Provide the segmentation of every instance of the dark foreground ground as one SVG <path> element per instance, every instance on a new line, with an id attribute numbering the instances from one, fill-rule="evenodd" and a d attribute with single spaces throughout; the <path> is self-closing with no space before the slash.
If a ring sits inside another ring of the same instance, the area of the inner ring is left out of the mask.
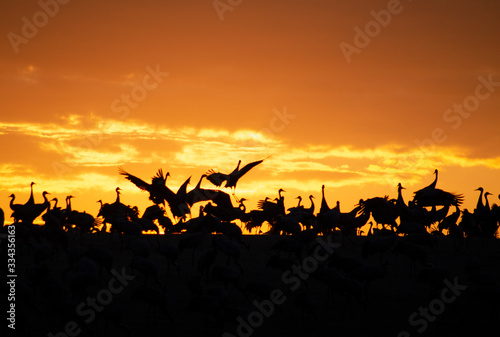
<path id="1" fill-rule="evenodd" d="M 45 238 L 39 243 L 30 239 L 32 247 L 18 241 L 16 245 L 16 334 L 23 336 L 232 336 L 465 336 L 498 335 L 500 319 L 500 245 L 498 241 L 474 239 L 457 251 L 453 240 L 445 237 L 429 240 L 416 237 L 410 240 L 397 237 L 380 261 L 378 254 L 362 259 L 362 246 L 368 240 L 390 240 L 382 238 L 353 237 L 333 251 L 323 246 L 332 240 L 322 237 L 311 240 L 299 255 L 271 249 L 284 236 L 242 236 L 249 248 L 236 244 L 242 255 L 236 260 L 242 267 L 241 275 L 235 262 L 228 259 L 220 245 L 214 264 L 207 263 L 206 273 L 199 272 L 199 267 L 204 265 L 199 256 L 210 256 L 213 239 L 211 235 L 205 237 L 200 247 L 195 251 L 193 264 L 191 249 L 183 250 L 178 259 L 179 271 L 173 266 L 168 268 L 166 259 L 159 247 L 176 246 L 183 235 L 147 236 L 121 250 L 119 237 L 105 233 L 100 235 L 70 236 L 71 259 L 63 250 L 53 255 Z M 112 258 L 111 271 L 98 271 L 98 261 L 106 258 L 89 255 L 90 259 L 81 257 L 90 250 L 108 252 Z M 5 279 L 2 300 L 4 304 L 10 288 Z M 274 268 L 266 266 L 271 258 L 277 255 Z M 144 249 L 149 249 L 149 257 L 138 258 L 133 255 L 145 255 Z M 417 257 L 413 271 L 410 255 Z M 335 243 L 342 243 L 341 236 L 335 236 Z M 78 261 L 65 273 L 65 269 L 71 266 L 69 261 Z M 6 273 L 4 260 L 1 273 Z M 95 311 L 90 303 L 95 298 Z M 80 315 L 74 311 L 80 306 Z M 291 259 L 296 267 L 289 265 Z M 368 279 L 374 280 L 365 286 Z"/>

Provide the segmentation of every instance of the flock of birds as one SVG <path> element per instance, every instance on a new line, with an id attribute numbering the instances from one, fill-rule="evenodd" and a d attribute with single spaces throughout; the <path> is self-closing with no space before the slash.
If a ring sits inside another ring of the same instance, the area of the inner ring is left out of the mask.
<path id="1" fill-rule="evenodd" d="M 431 299 L 442 289 L 444 279 L 451 277 L 449 270 L 435 264 L 429 256 L 440 237 L 452 237 L 456 255 L 466 251 L 470 239 L 476 237 L 485 242 L 496 242 L 500 220 L 500 206 L 488 202 L 489 193 L 480 187 L 477 205 L 473 212 L 460 208 L 464 196 L 437 189 L 438 169 L 430 185 L 414 193 L 413 201 L 405 202 L 400 183 L 397 198 L 379 197 L 362 200 L 349 212 L 341 212 L 339 202 L 331 209 L 327 203 L 324 185 L 319 210 L 315 207 L 314 196 L 309 196 L 310 207 L 305 207 L 300 196 L 296 206 L 285 208 L 284 190 L 280 188 L 276 198 L 268 197 L 258 202 L 258 209 L 247 211 L 244 198 L 235 198 L 237 181 L 263 159 L 240 167 L 241 161 L 231 173 L 225 174 L 211 170 L 202 176 L 195 187 L 188 192 L 189 177 L 175 193 L 166 184 L 169 174 L 159 170 L 149 183 L 119 168 L 119 174 L 142 190 L 148 192 L 152 204 L 141 215 L 137 207 L 123 204 L 120 199 L 121 189 L 116 187 L 116 201 L 109 203 L 99 202 L 101 206 L 97 216 L 71 209 L 72 194 L 65 198 L 65 208 L 59 207 L 57 198 L 48 199 L 49 192 L 42 192 L 44 202 L 35 204 L 32 182 L 30 198 L 25 204 L 16 203 L 14 194 L 10 195 L 13 223 L 1 228 L 6 235 L 8 226 L 15 226 L 18 255 L 32 258 L 27 267 L 19 272 L 17 296 L 21 305 L 28 307 L 31 313 L 49 313 L 45 328 L 54 333 L 64 330 L 64 323 L 73 320 L 88 336 L 100 336 L 99 329 L 76 312 L 78 305 L 107 285 L 113 270 L 122 266 L 135 276 L 134 285 L 100 312 L 100 320 L 113 325 L 120 335 L 131 335 L 136 329 L 127 319 L 127 310 L 144 307 L 143 323 L 168 327 L 174 334 L 185 335 L 176 329 L 176 312 L 187 312 L 203 322 L 197 334 L 218 334 L 235 328 L 236 317 L 247 317 L 254 307 L 248 305 L 252 299 L 267 300 L 274 289 L 284 289 L 292 300 L 289 304 L 304 314 L 306 321 L 317 322 L 321 314 L 317 296 L 312 296 L 313 288 L 326 289 L 327 308 L 334 300 L 337 317 L 354 317 L 359 312 L 369 313 L 373 308 L 371 284 L 387 276 L 392 253 L 407 257 L 410 277 L 428 285 Z M 279 276 L 299 264 L 318 246 L 317 237 L 341 238 L 342 242 L 331 244 L 332 253 L 298 291 L 291 291 Z M 260 229 L 263 224 L 268 224 L 273 243 L 259 268 L 267 278 L 255 279 L 248 275 L 242 256 L 253 251 L 243 233 L 242 226 L 249 232 Z M 500 285 L 484 275 L 469 279 L 478 288 L 478 299 L 494 302 L 500 300 Z M 174 305 L 172 275 L 182 275 L 182 283 L 174 285 L 188 291 L 189 299 L 181 299 Z M 353 236 L 360 236 L 366 223 L 370 225 L 362 245 L 353 256 L 347 249 Z M 477 273 L 483 266 L 474 261 L 468 265 L 466 273 Z M 6 239 L 0 236 L 0 253 L 6 259 Z M 29 316 L 18 313 L 19 326 L 30 321 Z M 211 189 L 201 188 L 202 179 L 206 179 L 217 188 Z M 199 217 L 192 216 L 191 208 L 201 202 Z M 64 270 L 55 271 L 53 261 L 64 261 Z M 237 207 L 233 205 L 231 196 L 220 188 L 231 188 Z M 160 233 L 160 227 L 165 234 L 176 233 L 180 235 L 143 235 L 150 232 Z M 120 253 L 115 256 L 109 247 L 113 241 Z M 102 232 L 109 232 L 109 243 L 101 244 L 108 237 L 100 238 Z M 32 335 L 27 324 L 21 332 Z M 42 225 L 33 224 L 39 216 L 43 221 Z M 4 214 L 1 210 L 0 224 L 4 225 Z M 90 235 L 97 239 L 86 243 Z M 496 309 L 493 315 L 500 316 L 500 310 Z"/>
<path id="2" fill-rule="evenodd" d="M 129 234 L 139 234 L 145 231 L 153 231 L 160 234 L 160 226 L 165 233 L 172 232 L 178 233 L 191 230 L 209 218 L 222 222 L 233 222 L 239 220 L 248 232 L 259 231 L 265 222 L 270 226 L 269 234 L 294 234 L 310 229 L 322 234 L 339 231 L 346 235 L 358 235 L 364 232 L 360 229 L 370 222 L 366 235 L 372 235 L 376 232 L 387 231 L 399 234 L 426 233 L 464 238 L 473 236 L 496 237 L 500 221 L 500 209 L 497 204 L 490 205 L 488 198 L 491 194 L 480 187 L 476 190 L 480 192 L 476 207 L 472 213 L 467 209 L 460 209 L 464 196 L 437 189 L 438 170 L 434 170 L 435 178 L 430 185 L 415 192 L 412 201 L 405 202 L 402 194 L 403 186 L 398 184 L 398 199 L 391 199 L 387 196 L 361 199 L 349 213 L 340 212 L 340 202 L 336 201 L 336 207 L 330 208 L 325 197 L 325 185 L 322 186 L 322 198 L 319 211 L 315 207 L 313 194 L 309 196 L 310 208 L 302 205 L 302 199 L 299 195 L 297 206 L 285 209 L 283 189 L 279 189 L 277 197 L 273 199 L 268 197 L 258 202 L 258 209 L 246 211 L 245 198 L 238 199 L 234 193 L 239 178 L 264 160 L 252 162 L 240 168 L 241 160 L 231 173 L 227 174 L 211 170 L 203 174 L 194 188 L 187 192 L 191 176 L 174 193 L 166 184 L 169 173 L 164 174 L 162 170 L 158 170 L 149 183 L 127 172 L 119 166 L 119 173 L 143 191 L 148 192 L 153 205 L 147 208 L 140 218 L 138 207 L 123 204 L 120 200 L 121 188 L 116 188 L 116 200 L 112 203 L 104 203 L 99 200 L 101 206 L 97 218 L 86 212 L 74 211 L 71 206 L 72 195 L 66 196 L 66 208 L 58 207 L 58 198 L 48 199 L 46 190 L 42 194 L 44 202 L 35 204 L 33 190 L 34 181 L 31 185 L 31 195 L 25 204 L 15 204 L 15 195 L 11 194 L 10 206 L 15 224 L 31 225 L 40 215 L 47 226 L 68 230 L 74 228 L 83 233 L 90 233 L 101 230 Z M 231 188 L 237 204 L 235 208 L 229 194 L 221 190 L 223 183 L 225 188 Z M 204 178 L 217 187 L 217 189 L 200 188 Z M 193 205 L 202 202 L 198 216 L 194 217 L 191 212 Z M 0 208 L 0 225 L 4 225 L 4 212 Z M 450 215 L 450 208 L 456 209 Z"/>

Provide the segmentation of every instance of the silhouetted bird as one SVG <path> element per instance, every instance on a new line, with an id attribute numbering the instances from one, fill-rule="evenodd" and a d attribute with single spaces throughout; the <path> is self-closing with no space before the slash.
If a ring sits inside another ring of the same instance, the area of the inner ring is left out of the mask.
<path id="1" fill-rule="evenodd" d="M 344 234 L 354 234 L 356 227 L 356 219 L 360 220 L 357 216 L 359 211 L 361 210 L 361 206 L 359 204 L 348 213 L 344 213 L 340 212 L 340 203 L 341 202 L 337 201 L 337 207 L 339 210 L 339 226 L 341 230 Z M 361 213 L 362 219 L 366 219 L 365 223 L 361 224 L 364 225 L 368 221 L 369 217 L 366 213 Z"/>
<path id="2" fill-rule="evenodd" d="M 201 183 L 203 179 L 207 177 L 207 174 L 203 174 L 195 187 L 187 193 L 186 198 L 186 202 L 189 207 L 193 205 L 198 202 L 213 201 L 217 206 L 228 209 L 232 209 L 233 207 L 230 196 L 226 193 L 222 191 L 218 190 L 208 189 L 201 188 Z"/>
<path id="3" fill-rule="evenodd" d="M 255 161 L 250 163 L 246 165 L 240 169 L 241 160 L 240 159 L 237 166 L 230 174 L 225 174 L 220 172 L 216 172 L 212 169 L 207 172 L 207 179 L 213 184 L 218 187 L 220 187 L 224 181 L 226 182 L 224 187 L 233 188 L 233 195 L 235 194 L 235 190 L 238 180 L 251 169 L 257 165 L 263 162 L 264 158 L 263 160 Z"/>
<path id="4" fill-rule="evenodd" d="M 415 192 L 415 195 L 417 195 L 421 193 L 426 193 L 427 191 L 431 191 L 435 189 L 436 187 L 437 182 L 438 178 L 438 171 L 439 170 L 435 169 L 434 174 L 435 174 L 435 178 L 433 182 L 429 185 L 422 189 Z"/>
<path id="5" fill-rule="evenodd" d="M 309 198 L 312 205 L 308 208 L 304 208 L 304 206 L 300 205 L 300 201 L 302 200 L 300 196 L 298 197 L 299 201 L 299 203 L 297 207 L 293 207 L 288 209 L 290 217 L 291 216 L 297 216 L 299 217 L 298 221 L 307 229 L 313 227 L 315 224 L 316 217 L 314 216 L 314 212 L 315 206 L 313 200 L 314 196 L 310 194 Z"/>
<path id="6" fill-rule="evenodd" d="M 462 217 L 460 222 L 459 225 L 463 230 L 466 237 L 479 236 L 480 234 L 480 228 L 477 223 L 473 215 L 467 210 L 469 209 L 464 209 L 462 212 Z"/>
<path id="7" fill-rule="evenodd" d="M 68 207 L 66 207 L 72 211 L 66 214 L 65 223 L 66 227 L 74 225 L 80 232 L 80 239 L 83 240 L 83 233 L 91 233 L 98 228 L 95 227 L 96 223 L 95 219 L 92 215 L 85 212 L 86 211 L 80 212 L 75 210 L 71 210 L 71 198 L 74 197 L 70 195 L 67 198 Z"/>
<path id="8" fill-rule="evenodd" d="M 322 185 L 322 200 L 321 202 L 320 213 L 324 213 L 330 210 L 330 209 L 326 200 L 324 191 L 325 189 L 325 185 Z"/>
<path id="9" fill-rule="evenodd" d="M 493 193 L 487 192 L 484 194 L 485 202 L 485 206 L 486 210 L 490 211 L 491 210 L 490 207 L 488 197 L 489 195 L 493 195 L 491 194 Z"/>
<path id="10" fill-rule="evenodd" d="M 24 205 L 23 214 L 21 220 L 26 223 L 31 224 L 38 217 L 47 209 L 50 207 L 50 202 L 47 197 L 47 194 L 51 194 L 49 192 L 45 191 L 42 194 L 44 199 L 44 203 L 35 204 L 37 203 L 31 204 L 26 204 Z"/>
<path id="11" fill-rule="evenodd" d="M 36 206 L 34 199 L 33 186 L 36 184 L 32 181 L 30 185 L 31 191 L 30 196 L 28 200 L 25 204 L 14 204 L 15 196 L 16 195 L 12 194 L 8 197 L 11 197 L 10 207 L 13 212 L 11 217 L 13 217 L 15 222 L 21 221 L 25 223 L 30 224 L 47 208 L 50 206 L 50 202 L 47 206 L 45 195 L 44 196 L 44 201 L 43 205 L 46 206 L 42 211 L 41 206 Z M 48 191 L 43 193 L 48 194 Z"/>
<path id="12" fill-rule="evenodd" d="M 31 182 L 30 186 L 31 190 L 30 197 L 26 203 L 25 202 L 25 206 L 31 206 L 35 204 L 34 199 L 33 186 L 35 183 L 36 182 Z"/>
<path id="13" fill-rule="evenodd" d="M 302 198 L 303 197 L 299 196 L 295 199 L 298 199 L 298 203 L 297 206 L 288 208 L 287 210 L 291 213 L 293 213 L 300 212 L 304 210 L 304 208 L 301 204 Z"/>
<path id="14" fill-rule="evenodd" d="M 473 214 L 474 218 L 480 229 L 482 236 L 487 237 L 494 237 L 498 229 L 498 217 L 497 210 L 492 210 L 489 205 L 488 196 L 492 194 L 488 192 L 484 193 L 485 203 L 483 204 L 482 202 L 483 188 L 480 187 L 478 190 L 482 191 L 481 192 L 476 208 Z"/>
<path id="15" fill-rule="evenodd" d="M 426 209 L 422 207 L 417 207 L 413 201 L 410 201 L 407 206 L 404 200 L 402 194 L 402 190 L 405 189 L 399 182 L 398 184 L 398 197 L 396 201 L 396 205 L 400 208 L 400 217 L 401 221 L 422 221 L 425 216 Z"/>
<path id="16" fill-rule="evenodd" d="M 485 207 L 482 200 L 484 191 L 483 187 L 480 187 L 475 190 L 476 191 L 480 191 L 480 193 L 474 213 L 478 212 L 480 213 L 485 211 Z"/>
<path id="17" fill-rule="evenodd" d="M 148 191 L 150 194 L 149 199 L 156 204 L 164 204 L 165 200 L 169 205 L 170 209 L 175 219 L 183 218 L 190 213 L 190 207 L 187 202 L 187 186 L 190 181 L 190 177 L 182 184 L 176 193 L 166 186 L 166 180 L 170 173 L 164 175 L 162 169 L 158 170 L 156 175 L 152 179 L 152 183 L 150 184 L 135 176 L 126 172 L 123 168 L 119 167 L 119 173 L 125 177 L 143 191 Z"/>
<path id="18" fill-rule="evenodd" d="M 439 189 L 435 188 L 437 182 L 438 174 L 437 168 L 434 172 L 436 176 L 434 181 L 428 186 L 420 190 L 416 191 L 413 200 L 415 204 L 421 207 L 432 206 L 444 206 L 448 205 L 459 206 L 463 201 L 463 195 L 450 193 Z"/>
<path id="19" fill-rule="evenodd" d="M 275 201 L 270 201 L 267 196 L 265 200 L 260 200 L 257 205 L 259 209 L 250 211 L 248 215 L 249 220 L 244 227 L 250 232 L 253 228 L 259 228 L 262 226 L 263 222 L 267 221 L 271 226 L 271 232 L 274 232 L 276 229 L 272 226 L 276 223 L 277 219 L 285 215 L 284 198 L 281 193 L 286 191 L 280 188 L 278 192 L 278 198 L 275 198 Z"/>
<path id="20" fill-rule="evenodd" d="M 287 191 L 280 188 L 278 191 L 278 198 L 273 199 L 276 201 L 271 201 L 269 197 L 267 197 L 263 200 L 258 200 L 260 201 L 257 203 L 257 207 L 261 210 L 265 210 L 264 211 L 272 209 L 277 211 L 280 215 L 285 215 L 284 200 L 284 196 L 283 198 L 282 193 Z"/>
<path id="21" fill-rule="evenodd" d="M 122 167 L 117 167 L 120 174 L 125 176 L 125 178 L 135 184 L 139 188 L 144 191 L 148 191 L 150 200 L 157 204 L 164 204 L 165 194 L 169 192 L 166 190 L 166 180 L 170 175 L 168 171 L 164 176 L 162 169 L 158 170 L 155 176 L 153 176 L 151 184 L 147 183 L 141 179 L 125 171 Z"/>
<path id="22" fill-rule="evenodd" d="M 399 207 L 387 197 L 377 197 L 365 200 L 359 200 L 359 206 L 361 206 L 360 212 L 365 214 L 370 212 L 377 224 L 390 225 L 393 231 L 397 226 L 396 220 L 399 216 L 401 211 Z"/>
<path id="23" fill-rule="evenodd" d="M 11 209 L 13 212 L 10 216 L 14 218 L 14 222 L 16 223 L 21 220 L 22 212 L 24 208 L 24 205 L 22 204 L 16 204 L 14 203 L 15 199 L 15 194 L 11 194 L 9 197 L 11 198 L 10 204 L 9 204 Z"/>
<path id="24" fill-rule="evenodd" d="M 318 225 L 320 226 L 320 230 L 324 233 L 327 232 L 332 231 L 338 226 L 340 218 L 340 211 L 338 205 L 331 209 L 329 207 L 325 197 L 325 185 L 322 185 L 322 199 L 319 213 L 317 215 Z"/>
<path id="25" fill-rule="evenodd" d="M 455 212 L 441 220 L 439 224 L 438 225 L 438 230 L 441 232 L 446 229 L 451 231 L 451 228 L 456 226 L 461 213 L 461 212 L 458 206 L 455 206 Z"/>

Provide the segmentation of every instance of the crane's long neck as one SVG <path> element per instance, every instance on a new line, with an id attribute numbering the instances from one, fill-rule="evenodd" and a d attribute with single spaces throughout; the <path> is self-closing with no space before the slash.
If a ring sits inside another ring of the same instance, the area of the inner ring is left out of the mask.
<path id="1" fill-rule="evenodd" d="M 443 214 L 445 214 L 445 216 L 448 214 L 450 206 L 450 204 L 446 204 L 448 205 L 445 205 L 442 209 Z"/>
<path id="2" fill-rule="evenodd" d="M 484 206 L 482 201 L 483 195 L 484 190 L 482 188 L 478 190 L 480 190 L 480 196 L 479 196 L 477 204 L 476 209 L 480 209 Z"/>
<path id="3" fill-rule="evenodd" d="M 400 184 L 398 187 L 398 200 L 397 198 L 398 203 L 402 204 L 400 205 L 405 205 L 404 200 L 402 194 L 402 190 L 403 188 Z"/>
<path id="4" fill-rule="evenodd" d="M 53 198 L 53 199 L 55 202 L 53 209 L 56 209 L 57 208 L 58 200 L 57 198 Z"/>
<path id="5" fill-rule="evenodd" d="M 33 188 L 34 182 L 32 182 L 31 185 L 31 190 L 30 197 L 28 201 L 28 203 L 34 203 L 34 197 Z"/>
<path id="6" fill-rule="evenodd" d="M 14 205 L 15 195 L 13 194 L 12 193 L 10 197 L 11 197 L 10 205 L 11 209 L 12 209 Z"/>
<path id="7" fill-rule="evenodd" d="M 71 198 L 69 195 L 66 199 L 66 210 L 70 212 L 71 212 L 72 209 L 71 204 Z"/>
<path id="8" fill-rule="evenodd" d="M 329 210 L 330 209 L 325 198 L 325 195 L 324 191 L 325 187 L 326 186 L 322 185 L 322 198 L 320 212 L 324 212 Z"/>
<path id="9" fill-rule="evenodd" d="M 310 210 L 311 209 L 313 211 L 314 211 L 315 205 L 314 206 L 313 196 L 311 195 L 310 194 L 309 198 L 311 202 Z"/>
<path id="10" fill-rule="evenodd" d="M 195 189 L 200 189 L 201 185 L 201 183 L 204 177 L 207 177 L 204 175 L 202 175 L 200 179 L 199 180 L 199 181 L 196 186 Z"/>
<path id="11" fill-rule="evenodd" d="M 489 193 L 485 193 L 484 195 L 485 201 L 485 208 L 488 210 L 490 210 L 490 206 L 489 204 L 488 197 Z"/>
<path id="12" fill-rule="evenodd" d="M 432 186 L 434 189 L 437 183 L 438 177 L 438 170 L 436 169 L 434 173 L 435 173 L 435 178 L 432 184 Z"/>

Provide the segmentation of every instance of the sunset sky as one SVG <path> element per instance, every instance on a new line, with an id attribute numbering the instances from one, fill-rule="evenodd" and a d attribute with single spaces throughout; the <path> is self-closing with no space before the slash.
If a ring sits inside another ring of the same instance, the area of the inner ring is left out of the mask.
<path id="1" fill-rule="evenodd" d="M 284 187 L 286 207 L 295 206 L 297 196 L 314 195 L 319 210 L 322 183 L 331 208 L 339 199 L 342 212 L 350 211 L 359 199 L 387 195 L 396 198 L 398 181 L 405 185 L 404 200 L 410 200 L 414 192 L 432 182 L 434 168 L 440 171 L 437 188 L 465 194 L 465 208 L 474 209 L 480 185 L 493 194 L 489 203 L 499 203 L 500 183 L 500 2 L 495 0 L 331 1 L 196 0 L 172 1 L 159 0 L 59 1 L 52 0 L 33 1 L 3 0 L 0 25 L 3 38 L 0 50 L 0 89 L 2 100 L 0 120 L 0 206 L 9 217 L 9 194 L 16 193 L 16 204 L 28 201 L 30 181 L 35 181 L 35 202 L 41 202 L 44 189 L 63 202 L 66 195 L 74 194 L 73 208 L 97 215 L 99 200 L 114 202 L 116 186 L 122 188 L 123 203 L 139 206 L 142 212 L 150 203 L 146 195 L 118 174 L 117 166 L 149 182 L 159 167 L 171 175 L 166 184 L 175 191 L 191 175 L 191 189 L 208 169 L 230 173 L 241 158 L 243 164 L 271 156 L 240 179 L 235 193 L 249 200 L 246 207 L 253 209 L 260 198 L 277 196 L 278 189 Z M 203 187 L 213 187 L 205 180 Z"/>

